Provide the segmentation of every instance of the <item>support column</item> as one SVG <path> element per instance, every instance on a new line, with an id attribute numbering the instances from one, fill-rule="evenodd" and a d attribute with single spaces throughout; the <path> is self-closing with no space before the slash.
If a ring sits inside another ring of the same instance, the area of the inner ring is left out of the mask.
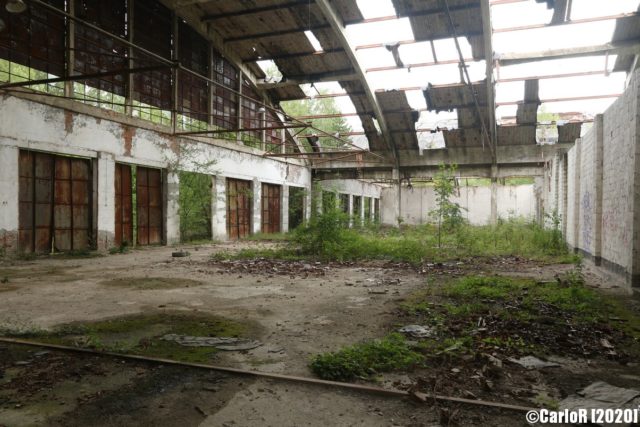
<path id="1" fill-rule="evenodd" d="M 374 223 L 375 219 L 375 202 L 376 198 L 375 197 L 371 197 L 369 200 L 370 206 L 370 217 L 369 219 L 371 223 Z"/>
<path id="2" fill-rule="evenodd" d="M 289 231 L 289 186 L 285 185 L 282 185 L 281 188 L 280 211 L 281 215 L 280 221 L 281 227 L 281 232 L 286 233 Z"/>
<path id="3" fill-rule="evenodd" d="M 498 166 L 494 163 L 491 170 L 491 203 L 490 224 L 497 224 L 498 216 L 498 177 L 497 179 L 498 173 Z"/>
<path id="4" fill-rule="evenodd" d="M 365 198 L 364 194 L 360 196 L 360 225 L 364 225 L 365 223 L 365 202 L 366 196 Z"/>
<path id="5" fill-rule="evenodd" d="M 402 210 L 401 206 L 402 200 L 401 193 L 402 193 L 400 176 L 400 172 L 398 168 L 394 168 L 392 171 L 392 178 L 396 185 L 396 202 L 394 208 L 395 212 L 394 213 L 394 218 L 395 226 L 400 226 L 400 222 L 402 217 Z"/>
<path id="6" fill-rule="evenodd" d="M 0 253 L 12 251 L 16 251 L 18 247 L 19 211 L 19 147 L 0 145 Z"/>
<path id="7" fill-rule="evenodd" d="M 228 239 L 227 230 L 227 206 L 226 183 L 226 178 L 222 176 L 211 177 L 213 181 L 212 190 L 212 239 L 216 240 L 225 241 Z"/>
<path id="8" fill-rule="evenodd" d="M 575 147 L 576 152 L 574 170 L 574 201 L 573 224 L 573 242 L 571 242 L 573 249 L 577 253 L 579 249 L 580 218 L 581 216 L 580 190 L 581 182 L 581 158 L 582 138 L 576 140 Z"/>
<path id="9" fill-rule="evenodd" d="M 252 234 L 261 233 L 261 211 L 262 193 L 261 182 L 257 179 L 253 179 L 252 198 L 252 208 L 253 212 L 252 223 Z"/>
<path id="10" fill-rule="evenodd" d="M 603 114 L 598 114 L 594 119 L 595 143 L 594 169 L 595 181 L 595 200 L 594 219 L 595 223 L 594 236 L 594 262 L 597 266 L 601 264 L 602 250 L 602 225 L 603 203 L 603 163 L 604 129 Z"/>
<path id="11" fill-rule="evenodd" d="M 180 210 L 179 199 L 180 193 L 179 174 L 176 172 L 166 172 L 166 193 L 165 226 L 165 241 L 167 245 L 172 245 L 179 244 L 181 240 L 180 229 Z"/>
<path id="12" fill-rule="evenodd" d="M 353 223 L 354 203 L 354 197 L 351 193 L 348 196 L 348 207 L 349 223 L 349 227 L 353 227 Z"/>
<path id="13" fill-rule="evenodd" d="M 103 152 L 99 152 L 97 162 L 97 249 L 102 251 L 107 250 L 114 245 L 115 231 L 115 159 L 113 154 Z"/>
<path id="14" fill-rule="evenodd" d="M 305 192 L 304 195 L 304 199 L 303 204 L 304 202 L 303 211 L 303 217 L 305 222 L 309 221 L 311 217 L 312 207 L 312 201 L 313 197 L 312 190 L 313 187 L 308 187 Z"/>

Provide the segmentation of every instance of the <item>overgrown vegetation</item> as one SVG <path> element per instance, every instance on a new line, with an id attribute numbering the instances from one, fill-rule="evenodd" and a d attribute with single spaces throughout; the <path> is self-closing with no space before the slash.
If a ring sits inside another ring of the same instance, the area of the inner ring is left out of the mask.
<path id="1" fill-rule="evenodd" d="M 579 270 L 575 270 L 554 281 L 547 282 L 524 278 L 470 276 L 458 279 L 439 288 L 432 288 L 414 295 L 402 305 L 402 312 L 414 322 L 427 326 L 434 331 L 433 337 L 422 341 L 420 347 L 426 356 L 437 357 L 447 354 L 461 355 L 466 353 L 474 355 L 486 353 L 506 356 L 560 354 L 589 357 L 604 355 L 615 358 L 625 358 L 639 353 L 640 335 L 638 319 L 614 298 L 605 296 L 585 287 Z"/>
<path id="2" fill-rule="evenodd" d="M 212 202 L 211 197 L 212 181 L 211 176 L 198 173 L 180 172 L 180 191 L 179 195 L 180 217 L 180 225 L 181 241 L 188 242 L 199 240 L 211 240 L 211 221 L 212 217 L 211 208 Z"/>
<path id="3" fill-rule="evenodd" d="M 350 217 L 341 211 L 335 209 L 316 216 L 293 232 L 281 246 L 275 249 L 246 250 L 235 253 L 222 253 L 215 255 L 219 259 L 248 259 L 258 257 L 277 259 L 310 259 L 326 261 L 382 260 L 420 265 L 424 263 L 463 259 L 469 257 L 516 256 L 543 262 L 564 263 L 576 262 L 580 259 L 565 247 L 558 229 L 546 229 L 535 222 L 522 219 L 500 219 L 496 225 L 478 226 L 463 224 L 456 227 L 455 231 L 442 233 L 439 246 L 437 227 L 431 224 L 412 227 L 386 228 L 371 224 L 355 229 L 346 228 Z"/>
<path id="4" fill-rule="evenodd" d="M 327 353 L 316 356 L 310 363 L 310 367 L 315 374 L 321 378 L 328 380 L 347 381 L 357 378 L 366 379 L 380 373 L 394 370 L 407 369 L 418 365 L 423 362 L 424 357 L 411 349 L 400 334 L 391 334 L 382 339 L 370 341 L 354 345 L 332 353 Z"/>
<path id="5" fill-rule="evenodd" d="M 431 211 L 430 214 L 437 226 L 438 247 L 441 247 L 441 236 L 443 231 L 448 232 L 457 230 L 464 222 L 461 205 L 451 200 L 456 190 L 455 172 L 458 166 L 454 165 L 446 165 L 442 164 L 434 178 L 434 189 L 436 197 L 436 208 Z"/>

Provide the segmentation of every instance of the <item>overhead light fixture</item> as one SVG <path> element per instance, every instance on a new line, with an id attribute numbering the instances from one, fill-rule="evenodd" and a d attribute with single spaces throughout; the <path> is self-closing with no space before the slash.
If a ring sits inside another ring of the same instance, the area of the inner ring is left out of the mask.
<path id="1" fill-rule="evenodd" d="M 17 14 L 25 12 L 27 10 L 27 6 L 24 2 L 23 0 L 8 0 L 6 6 L 6 10 L 11 13 Z"/>
<path id="2" fill-rule="evenodd" d="M 1 19 L 0 20 L 0 32 L 5 31 L 3 30 L 7 27 L 6 26 L 5 22 Z"/>

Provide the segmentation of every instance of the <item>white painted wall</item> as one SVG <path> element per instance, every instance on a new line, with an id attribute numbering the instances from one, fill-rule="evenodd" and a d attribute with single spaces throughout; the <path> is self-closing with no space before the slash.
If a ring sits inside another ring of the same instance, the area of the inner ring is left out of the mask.
<path id="1" fill-rule="evenodd" d="M 0 99 L 0 209 L 0 230 L 16 231 L 18 212 L 17 193 L 18 171 L 17 153 L 19 148 L 97 159 L 98 210 L 97 217 L 98 239 L 108 246 L 115 230 L 114 219 L 114 193 L 113 182 L 115 162 L 119 162 L 166 169 L 204 173 L 217 176 L 216 184 L 214 237 L 226 239 L 226 210 L 224 196 L 224 177 L 235 178 L 280 185 L 292 185 L 310 189 L 311 179 L 310 169 L 298 160 L 265 158 L 260 151 L 234 142 L 218 140 L 175 137 L 157 130 L 148 129 L 149 123 L 72 102 L 63 104 L 83 112 L 72 112 L 62 108 L 12 96 L 5 96 Z M 165 207 L 165 227 L 168 243 L 174 243 L 179 236 L 179 219 L 177 201 L 179 190 L 177 175 L 168 173 L 166 192 L 168 203 Z M 259 217 L 254 217 L 254 224 L 260 225 Z M 105 116 L 115 118 L 108 121 Z M 141 127 L 131 125 L 138 123 Z"/>
<path id="2" fill-rule="evenodd" d="M 507 186 L 498 186 L 497 198 L 498 204 L 498 215 L 503 218 L 515 217 L 534 218 L 536 210 L 536 201 L 534 189 L 534 184 L 529 185 Z M 403 186 L 401 196 L 403 224 L 416 225 L 430 222 L 429 212 L 436 208 L 436 197 L 433 187 L 415 187 L 409 189 Z M 488 185 L 483 187 L 459 187 L 459 195 L 451 199 L 464 207 L 463 215 L 472 225 L 485 225 L 490 222 L 491 210 L 491 189 Z M 381 219 L 382 223 L 388 225 L 397 225 L 396 211 L 395 206 L 397 198 L 397 192 L 396 187 L 387 187 L 382 191 Z"/>

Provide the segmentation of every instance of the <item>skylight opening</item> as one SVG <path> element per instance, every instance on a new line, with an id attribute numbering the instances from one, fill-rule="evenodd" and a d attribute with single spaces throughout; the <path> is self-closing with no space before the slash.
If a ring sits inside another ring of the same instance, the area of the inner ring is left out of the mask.
<path id="1" fill-rule="evenodd" d="M 277 82 L 282 79 L 283 75 L 274 61 L 269 60 L 256 61 L 257 64 L 267 77 L 264 79 L 269 82 Z"/>
<path id="2" fill-rule="evenodd" d="M 316 52 L 320 52 L 323 51 L 322 45 L 313 33 L 312 31 L 308 30 L 307 29 L 304 33 Z"/>

